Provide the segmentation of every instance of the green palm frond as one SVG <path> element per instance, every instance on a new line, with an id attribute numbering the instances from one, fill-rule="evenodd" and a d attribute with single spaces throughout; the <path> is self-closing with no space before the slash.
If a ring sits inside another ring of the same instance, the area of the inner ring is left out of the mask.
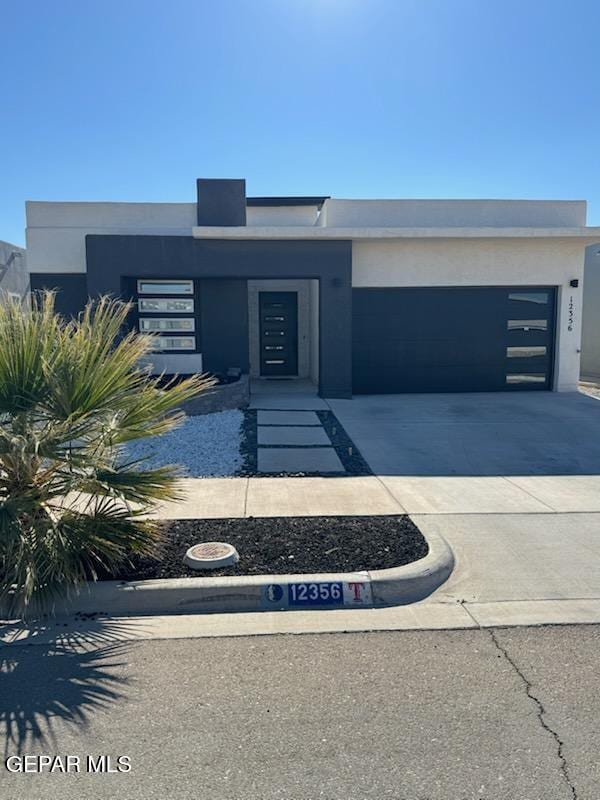
<path id="1" fill-rule="evenodd" d="M 130 306 L 107 298 L 89 304 L 77 320 L 67 321 L 55 313 L 53 293 L 39 294 L 28 314 L 14 304 L 0 305 L 0 603 L 21 615 L 51 608 L 53 601 L 84 581 L 96 578 L 98 569 L 109 570 L 135 552 L 148 553 L 154 548 L 159 528 L 143 516 L 155 502 L 179 498 L 176 466 L 145 470 L 143 462 L 123 463 L 123 443 L 169 431 L 185 418 L 180 406 L 215 383 L 209 376 L 194 376 L 165 385 L 162 377 L 151 376 L 144 364 L 151 347 L 151 338 L 125 331 Z"/>

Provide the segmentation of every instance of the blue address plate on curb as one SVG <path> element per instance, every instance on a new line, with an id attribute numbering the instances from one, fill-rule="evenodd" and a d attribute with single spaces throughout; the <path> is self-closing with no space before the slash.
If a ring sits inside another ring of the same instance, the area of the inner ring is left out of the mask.
<path id="1" fill-rule="evenodd" d="M 299 608 L 314 607 L 321 608 L 344 607 L 368 607 L 372 605 L 372 595 L 370 581 L 335 582 L 300 582 L 276 584 L 271 584 L 266 587 L 263 594 L 265 608 Z"/>

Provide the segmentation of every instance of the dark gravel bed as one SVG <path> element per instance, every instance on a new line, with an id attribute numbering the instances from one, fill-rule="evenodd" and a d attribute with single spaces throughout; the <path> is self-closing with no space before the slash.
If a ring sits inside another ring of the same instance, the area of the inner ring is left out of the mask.
<path id="1" fill-rule="evenodd" d="M 245 409 L 243 412 L 244 416 L 242 424 L 242 431 L 240 449 L 243 462 L 242 468 L 237 472 L 237 476 L 245 477 L 257 475 L 257 410 Z"/>
<path id="2" fill-rule="evenodd" d="M 323 428 L 326 432 L 346 472 L 340 474 L 359 476 L 371 475 L 372 472 L 356 446 L 333 413 L 329 411 L 317 411 L 316 413 Z M 243 466 L 235 475 L 239 477 L 251 477 L 259 475 L 263 477 L 305 477 L 318 476 L 322 474 L 318 472 L 298 472 L 258 473 L 257 466 L 257 428 L 257 410 L 245 409 L 242 427 L 242 437 L 240 449 L 243 461 Z"/>
<path id="3" fill-rule="evenodd" d="M 318 411 L 316 412 L 340 459 L 347 474 L 357 476 L 371 475 L 372 472 L 364 458 L 339 421 L 331 411 Z"/>
<path id="4" fill-rule="evenodd" d="M 136 559 L 132 566 L 110 577 L 127 580 L 187 577 L 212 577 L 216 576 L 322 572 L 339 572 L 391 568 L 412 562 L 425 556 L 428 551 L 427 541 L 407 515 L 396 516 L 259 518 L 203 520 L 177 520 L 164 523 L 164 539 L 157 552 L 156 559 Z M 206 572 L 190 570 L 182 561 L 186 549 L 202 541 L 223 541 L 234 545 L 240 554 L 240 560 L 236 566 Z"/>

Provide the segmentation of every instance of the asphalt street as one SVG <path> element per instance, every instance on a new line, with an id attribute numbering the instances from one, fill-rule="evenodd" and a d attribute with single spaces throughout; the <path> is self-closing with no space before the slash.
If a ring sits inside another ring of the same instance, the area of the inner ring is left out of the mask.
<path id="1" fill-rule="evenodd" d="M 10 773 L 2 764 L 0 790 L 1 800 L 106 800 L 199 799 L 220 800 L 384 800 L 597 800 L 600 795 L 600 735 L 599 626 L 287 636 L 112 642 L 110 629 L 99 632 L 95 647 L 82 651 L 67 645 L 10 646 L 0 649 L 0 724 L 6 737 L 5 757 L 21 754 L 80 757 L 80 773 Z M 113 770 L 119 755 L 130 758 L 130 772 L 86 773 L 88 756 L 109 755 Z"/>

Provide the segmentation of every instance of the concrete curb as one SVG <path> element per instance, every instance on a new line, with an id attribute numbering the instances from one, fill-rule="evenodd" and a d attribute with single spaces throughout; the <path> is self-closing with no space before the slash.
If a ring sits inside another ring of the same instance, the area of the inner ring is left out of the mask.
<path id="1" fill-rule="evenodd" d="M 55 614 L 61 616 L 76 614 L 105 614 L 111 616 L 144 616 L 160 614 L 212 613 L 286 610 L 301 607 L 305 609 L 368 608 L 376 606 L 409 604 L 428 596 L 449 577 L 454 565 L 453 554 L 447 542 L 438 534 L 431 533 L 426 536 L 429 547 L 428 555 L 413 563 L 395 568 L 351 573 L 333 573 L 244 576 L 211 578 L 185 578 L 126 582 L 114 581 L 91 583 L 77 596 L 56 605 Z M 320 585 L 333 583 L 342 585 L 343 592 L 338 601 L 301 605 L 291 603 L 290 587 L 301 584 Z"/>
<path id="2" fill-rule="evenodd" d="M 409 604 L 425 598 L 446 581 L 452 572 L 455 564 L 454 554 L 445 539 L 437 533 L 430 532 L 426 535 L 422 533 L 429 546 L 429 552 L 424 558 L 403 566 L 382 570 L 373 570 L 369 572 L 374 606 Z"/>

